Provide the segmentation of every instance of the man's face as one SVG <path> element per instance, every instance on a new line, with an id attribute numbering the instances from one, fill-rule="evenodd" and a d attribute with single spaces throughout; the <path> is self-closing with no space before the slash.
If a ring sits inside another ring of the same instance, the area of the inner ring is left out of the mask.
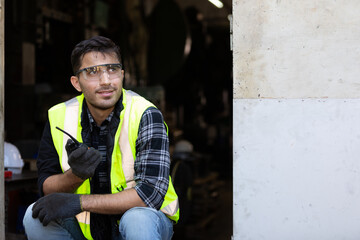
<path id="1" fill-rule="evenodd" d="M 79 73 L 77 77 L 73 76 L 71 79 L 72 84 L 79 92 L 83 92 L 84 95 L 89 108 L 90 112 L 96 111 L 100 111 L 111 112 L 122 93 L 122 83 L 124 75 L 123 69 L 121 70 L 121 74 L 117 77 L 110 76 L 106 71 L 106 67 L 101 67 L 101 72 L 97 78 L 93 79 L 86 78 L 83 72 Z M 98 52 L 90 52 L 83 55 L 82 63 L 80 69 L 82 69 L 94 66 L 108 64 L 114 64 L 119 62 L 115 54 L 105 54 Z"/>

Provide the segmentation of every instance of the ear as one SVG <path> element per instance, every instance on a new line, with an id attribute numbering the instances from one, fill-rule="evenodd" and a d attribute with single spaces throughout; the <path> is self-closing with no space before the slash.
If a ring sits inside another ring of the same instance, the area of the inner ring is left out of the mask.
<path id="1" fill-rule="evenodd" d="M 121 80 L 123 83 L 124 75 L 125 77 L 124 73 L 125 74 L 123 69 L 122 71 L 121 69 Z"/>
<path id="2" fill-rule="evenodd" d="M 70 80 L 73 86 L 78 92 L 82 92 L 81 87 L 79 82 L 79 78 L 75 76 L 71 76 L 71 79 Z"/>

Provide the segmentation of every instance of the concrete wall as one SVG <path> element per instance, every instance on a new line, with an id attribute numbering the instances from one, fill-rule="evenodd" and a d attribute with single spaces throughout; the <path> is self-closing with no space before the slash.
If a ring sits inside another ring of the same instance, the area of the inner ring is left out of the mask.
<path id="1" fill-rule="evenodd" d="M 5 78 L 4 69 L 4 39 L 5 39 L 4 32 L 4 27 L 5 5 L 5 0 L 0 0 L 0 240 L 5 240 L 5 199 L 4 174 L 4 84 L 4 76 Z"/>
<path id="2" fill-rule="evenodd" d="M 234 110 L 234 146 L 234 239 L 297 239 L 302 240 L 337 239 L 360 239 L 360 53 L 360 2 L 356 0 L 305 0 L 301 1 L 261 0 L 247 1 L 233 0 Z"/>

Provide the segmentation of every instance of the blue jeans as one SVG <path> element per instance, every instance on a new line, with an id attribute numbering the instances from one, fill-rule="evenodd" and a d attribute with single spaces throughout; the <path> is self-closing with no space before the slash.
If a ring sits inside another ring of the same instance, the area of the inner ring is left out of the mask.
<path id="1" fill-rule="evenodd" d="M 120 220 L 119 229 L 120 234 L 116 234 L 117 238 L 112 238 L 118 240 L 154 240 L 158 239 L 165 240 L 171 240 L 173 233 L 173 226 L 171 221 L 167 218 L 165 214 L 152 208 L 140 207 L 135 207 L 125 212 Z M 38 240 L 42 239 L 53 240 L 58 240 L 73 239 L 71 240 L 85 239 L 75 218 L 60 219 L 50 222 L 45 228 L 37 217 L 35 220 L 32 216 L 32 204 L 28 208 L 25 214 L 23 222 L 28 240 Z"/>

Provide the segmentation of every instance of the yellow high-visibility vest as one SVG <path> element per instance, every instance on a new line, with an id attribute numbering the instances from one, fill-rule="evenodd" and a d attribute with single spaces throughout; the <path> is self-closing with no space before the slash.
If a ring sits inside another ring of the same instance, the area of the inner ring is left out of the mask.
<path id="1" fill-rule="evenodd" d="M 134 163 L 136 156 L 136 142 L 140 122 L 142 115 L 146 109 L 154 105 L 134 92 L 122 89 L 123 99 L 123 104 L 124 108 L 120 114 L 120 123 L 116 132 L 114 140 L 114 146 L 112 156 L 110 177 L 111 183 L 111 193 L 116 193 L 125 189 L 131 188 L 135 186 L 134 175 Z M 83 142 L 81 135 L 82 128 L 81 123 L 81 119 L 82 105 L 84 98 L 83 94 L 64 102 L 54 106 L 48 111 L 51 133 L 55 148 L 58 154 L 61 167 L 63 172 L 69 169 L 67 153 L 65 147 L 68 137 L 55 127 L 59 127 L 74 136 L 79 142 Z M 177 222 L 179 218 L 179 207 L 178 198 L 172 183 L 170 175 L 169 178 L 169 186 L 160 210 L 166 214 L 172 221 Z M 90 230 L 90 213 L 85 211 L 76 216 L 81 229 L 84 235 L 88 239 L 93 239 Z M 90 183 L 88 178 L 75 191 L 76 194 L 90 194 Z"/>

